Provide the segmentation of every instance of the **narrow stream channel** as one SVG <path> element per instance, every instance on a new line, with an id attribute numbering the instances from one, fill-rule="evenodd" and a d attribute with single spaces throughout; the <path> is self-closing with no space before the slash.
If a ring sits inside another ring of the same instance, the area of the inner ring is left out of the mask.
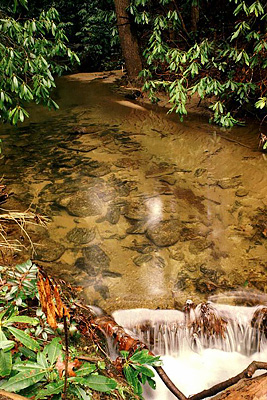
<path id="1" fill-rule="evenodd" d="M 25 125 L 14 128 L 6 126 L 0 128 L 5 158 L 1 160 L 1 177 L 14 193 L 11 207 L 23 210 L 29 208 L 50 218 L 48 230 L 40 227 L 29 227 L 29 233 L 34 244 L 33 258 L 57 276 L 83 287 L 86 301 L 111 313 L 117 310 L 144 308 L 153 309 L 182 309 L 188 298 L 197 303 L 229 291 L 240 290 L 247 294 L 240 300 L 226 296 L 230 305 L 255 306 L 252 294 L 266 293 L 267 245 L 267 188 L 266 157 L 257 150 L 257 126 L 252 124 L 226 131 L 208 124 L 208 118 L 193 109 L 183 124 L 175 116 L 166 114 L 166 109 L 128 100 L 123 94 L 119 93 L 108 79 L 91 80 L 92 75 L 79 74 L 59 79 L 55 98 L 61 107 L 58 112 L 45 110 L 40 106 L 32 106 L 30 110 L 31 118 Z M 244 354 L 235 348 L 232 354 L 216 349 L 220 375 L 225 363 L 233 365 L 230 376 L 246 367 L 251 354 Z M 179 355 L 179 362 L 192 364 L 198 369 L 214 369 L 210 349 L 204 349 L 198 354 L 187 350 Z M 197 372 L 201 384 L 193 388 L 184 389 L 187 394 L 199 391 L 204 381 Z M 267 358 L 265 349 L 259 357 Z M 163 352 L 169 358 L 169 351 Z M 167 399 L 166 395 L 157 398 Z"/>

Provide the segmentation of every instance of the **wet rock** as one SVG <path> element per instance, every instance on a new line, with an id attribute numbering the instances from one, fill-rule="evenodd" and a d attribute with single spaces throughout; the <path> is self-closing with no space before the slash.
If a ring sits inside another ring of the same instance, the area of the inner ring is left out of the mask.
<path id="1" fill-rule="evenodd" d="M 185 274 L 181 274 L 183 275 L 178 276 L 180 275 L 177 276 L 177 280 L 174 286 L 175 291 L 176 290 L 183 291 L 187 289 L 189 285 L 190 279 L 189 275 Z"/>
<path id="2" fill-rule="evenodd" d="M 234 188 L 238 187 L 241 183 L 240 176 L 236 176 L 231 178 L 226 178 L 222 179 L 217 182 L 217 185 L 223 189 Z"/>
<path id="3" fill-rule="evenodd" d="M 242 188 L 238 189 L 235 193 L 235 195 L 238 197 L 244 197 L 248 195 L 248 190 L 244 189 L 245 188 Z"/>
<path id="4" fill-rule="evenodd" d="M 91 246 L 87 246 L 82 249 L 82 253 L 85 259 L 89 266 L 97 270 L 101 271 L 105 269 L 108 269 L 110 264 L 110 259 L 106 253 L 97 245 L 93 245 Z"/>
<path id="5" fill-rule="evenodd" d="M 107 300 L 110 296 L 110 294 L 108 286 L 103 284 L 96 284 L 94 287 L 95 291 L 99 293 L 100 293 L 100 294 L 104 300 Z"/>
<path id="6" fill-rule="evenodd" d="M 135 265 L 140 266 L 141 266 L 145 263 L 150 262 L 148 261 L 152 260 L 152 256 L 149 254 L 142 254 L 144 255 L 136 256 L 133 260 L 135 264 Z"/>
<path id="7" fill-rule="evenodd" d="M 65 251 L 65 247 L 57 242 L 53 241 L 54 240 L 47 239 L 39 244 L 36 248 L 36 259 L 49 262 L 55 261 L 59 259 L 63 254 Z"/>
<path id="8" fill-rule="evenodd" d="M 139 167 L 140 162 L 135 160 L 132 160 L 128 158 L 123 158 L 116 160 L 114 163 L 114 165 L 120 168 L 135 169 Z"/>
<path id="9" fill-rule="evenodd" d="M 107 270 L 104 270 L 102 274 L 103 277 L 117 278 L 122 277 L 122 274 L 120 273 Z"/>
<path id="10" fill-rule="evenodd" d="M 139 220 L 138 221 L 146 219 L 148 212 L 146 207 L 143 203 L 139 202 L 133 202 L 126 206 L 124 216 L 129 219 L 135 220 Z"/>
<path id="11" fill-rule="evenodd" d="M 221 269 L 217 267 L 215 268 L 208 268 L 205 264 L 201 264 L 199 268 L 202 274 L 206 276 L 205 277 L 210 279 L 214 283 L 218 281 L 218 280 L 224 273 Z"/>
<path id="12" fill-rule="evenodd" d="M 92 265 L 87 262 L 84 257 L 79 257 L 75 262 L 75 267 L 84 271 L 90 276 L 96 276 L 97 274 L 97 272 Z"/>
<path id="13" fill-rule="evenodd" d="M 76 228 L 78 227 L 72 229 L 72 230 L 68 232 L 67 237 L 68 241 L 72 242 L 77 245 L 80 245 L 88 243 L 94 239 L 95 237 L 95 231 L 94 229 L 82 228 Z"/>
<path id="14" fill-rule="evenodd" d="M 94 177 L 101 177 L 106 175 L 110 173 L 110 167 L 107 165 L 103 163 L 96 167 L 87 168 L 83 169 L 83 173 L 89 176 Z"/>
<path id="15" fill-rule="evenodd" d="M 146 231 L 146 223 L 145 225 L 144 221 L 134 221 L 131 226 L 126 231 L 127 234 L 144 234 Z"/>
<path id="16" fill-rule="evenodd" d="M 162 176 L 160 179 L 160 181 L 165 182 L 170 185 L 174 185 L 176 182 L 177 181 L 176 178 L 170 175 L 166 175 L 168 176 Z"/>
<path id="17" fill-rule="evenodd" d="M 201 293 L 206 293 L 213 292 L 219 287 L 213 282 L 203 278 L 198 278 L 200 279 L 197 279 L 195 284 L 196 286 L 196 290 L 200 292 Z"/>
<path id="18" fill-rule="evenodd" d="M 199 239 L 191 241 L 189 245 L 189 249 L 190 253 L 194 254 L 198 254 L 207 249 L 208 248 L 212 247 L 212 242 L 208 241 L 205 239 Z"/>
<path id="19" fill-rule="evenodd" d="M 177 220 L 171 219 L 173 220 L 169 220 L 161 221 L 159 222 L 154 224 L 148 228 L 146 234 L 149 239 L 156 245 L 160 247 L 164 247 L 171 246 L 178 242 L 180 238 L 180 222 Z"/>
<path id="20" fill-rule="evenodd" d="M 90 191 L 82 191 L 72 195 L 70 201 L 67 203 L 66 208 L 70 215 L 81 217 L 92 216 L 100 215 L 102 211 L 101 203 L 98 197 L 94 192 Z M 62 205 L 62 200 L 61 203 Z"/>
<path id="21" fill-rule="evenodd" d="M 146 178 L 153 178 L 165 176 L 171 174 L 175 173 L 175 169 L 167 163 L 163 162 L 161 163 L 152 165 L 146 172 Z"/>
<path id="22" fill-rule="evenodd" d="M 87 153 L 91 151 L 96 149 L 98 146 L 89 145 L 83 144 L 79 144 L 76 146 L 72 145 L 75 143 L 73 142 L 72 144 L 68 145 L 63 145 L 61 146 L 68 150 L 78 152 Z"/>
<path id="23" fill-rule="evenodd" d="M 156 256 L 155 260 L 153 264 L 156 267 L 160 268 L 164 268 L 166 266 L 166 262 L 165 262 L 164 258 L 160 257 L 161 256 Z"/>
<path id="24" fill-rule="evenodd" d="M 199 177 L 203 175 L 207 170 L 208 169 L 199 168 L 197 170 L 196 168 L 194 175 L 195 177 Z"/>
<path id="25" fill-rule="evenodd" d="M 171 259 L 173 259 L 177 261 L 183 261 L 185 257 L 183 253 L 181 251 L 173 250 L 170 249 L 169 255 Z"/>
<path id="26" fill-rule="evenodd" d="M 110 205 L 107 210 L 106 216 L 106 220 L 112 224 L 114 225 L 117 224 L 120 218 L 120 207 L 119 207 L 115 205 Z"/>

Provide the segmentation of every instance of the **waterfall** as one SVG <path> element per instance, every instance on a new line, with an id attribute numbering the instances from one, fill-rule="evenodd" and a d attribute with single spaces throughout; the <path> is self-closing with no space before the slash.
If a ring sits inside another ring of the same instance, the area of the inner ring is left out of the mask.
<path id="1" fill-rule="evenodd" d="M 183 312 L 176 310 L 156 310 L 144 309 L 122 310 L 112 313 L 115 321 L 147 344 L 151 352 L 162 355 L 163 367 L 177 386 L 188 396 L 196 393 L 233 376 L 240 372 L 254 360 L 267 361 L 267 308 L 263 306 L 246 307 L 217 304 L 211 302 L 203 303 L 195 307 L 192 302 L 188 301 Z M 158 378 L 156 391 L 145 388 L 145 399 L 165 400 L 174 399 L 173 395 L 168 392 Z"/>

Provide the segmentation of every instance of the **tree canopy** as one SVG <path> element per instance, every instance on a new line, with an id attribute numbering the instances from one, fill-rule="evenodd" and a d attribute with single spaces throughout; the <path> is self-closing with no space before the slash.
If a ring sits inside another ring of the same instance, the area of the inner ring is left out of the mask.
<path id="1" fill-rule="evenodd" d="M 52 90 L 55 86 L 53 74 L 59 75 L 68 68 L 68 62 L 80 61 L 77 56 L 66 44 L 67 38 L 63 28 L 59 22 L 59 16 L 57 10 L 53 7 L 46 11 L 42 11 L 37 18 L 23 19 L 15 19 L 15 15 L 17 10 L 17 2 L 15 2 L 13 12 L 7 8 L 1 10 L 0 29 L 1 34 L 0 45 L 0 57 L 1 61 L 0 66 L 0 117 L 3 122 L 8 121 L 15 125 L 18 121 L 23 122 L 28 113 L 25 108 L 26 103 L 32 101 L 38 103 L 42 103 L 49 107 L 59 108 L 50 95 Z M 20 0 L 23 6 L 27 5 L 26 0 Z"/>
<path id="2" fill-rule="evenodd" d="M 23 105 L 29 101 L 41 102 L 51 107 L 57 107 L 49 95 L 54 85 L 54 75 L 62 73 L 69 63 L 81 59 L 83 69 L 88 70 L 111 69 L 122 64 L 121 58 L 125 60 L 126 68 L 131 79 L 137 78 L 138 72 L 144 81 L 143 89 L 147 91 L 152 101 L 158 101 L 158 92 L 164 90 L 168 95 L 172 108 L 182 119 L 187 113 L 187 104 L 192 96 L 198 96 L 200 100 L 208 99 L 212 115 L 211 121 L 227 128 L 242 123 L 245 115 L 265 114 L 267 103 L 267 4 L 259 0 L 226 0 L 226 2 L 201 0 L 113 0 L 104 1 L 61 0 L 56 3 L 52 0 L 44 0 L 41 5 L 37 0 L 29 0 L 29 9 L 23 8 L 15 2 L 15 9 L 0 0 L 1 20 L 1 30 L 0 53 L 1 60 L 0 107 L 2 121 L 23 121 L 27 113 Z M 26 6 L 26 0 L 19 0 L 22 5 Z M 70 41 L 67 48 L 66 31 Z M 119 36 L 122 49 L 122 56 L 119 48 Z"/>

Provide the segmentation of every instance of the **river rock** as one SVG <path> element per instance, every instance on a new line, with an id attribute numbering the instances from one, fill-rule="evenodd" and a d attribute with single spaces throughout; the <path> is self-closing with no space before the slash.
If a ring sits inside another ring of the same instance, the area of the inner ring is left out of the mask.
<path id="1" fill-rule="evenodd" d="M 101 177 L 106 175 L 110 173 L 110 167 L 106 164 L 103 163 L 96 166 L 94 165 L 83 169 L 83 173 L 86 175 L 93 177 Z"/>
<path id="2" fill-rule="evenodd" d="M 202 239 L 192 240 L 189 245 L 189 250 L 191 254 L 195 254 L 195 255 L 200 253 L 206 249 L 212 246 L 212 243 L 206 240 L 201 238 Z"/>
<path id="3" fill-rule="evenodd" d="M 134 257 L 133 262 L 134 260 L 135 265 L 140 266 L 141 266 L 145 263 L 149 262 L 152 258 L 153 257 L 149 254 L 142 254 L 142 255 Z"/>
<path id="4" fill-rule="evenodd" d="M 147 218 L 148 212 L 147 208 L 144 203 L 138 202 L 133 202 L 129 204 L 128 204 L 125 209 L 125 214 L 124 214 L 127 219 L 135 220 L 140 221 L 138 220 L 143 220 Z"/>
<path id="5" fill-rule="evenodd" d="M 170 185 L 174 185 L 176 182 L 177 181 L 175 177 L 171 175 L 168 175 L 160 177 L 160 179 L 159 180 L 163 182 L 165 182 Z"/>
<path id="6" fill-rule="evenodd" d="M 65 251 L 65 247 L 61 244 L 52 240 L 48 239 L 39 244 L 36 249 L 36 258 L 39 260 L 50 262 L 58 260 L 61 257 Z"/>
<path id="7" fill-rule="evenodd" d="M 67 203 L 66 208 L 70 215 L 81 217 L 93 216 L 100 215 L 102 211 L 101 203 L 98 197 L 94 192 L 90 191 L 81 191 L 83 192 L 78 192 L 72 195 L 70 201 Z"/>
<path id="8" fill-rule="evenodd" d="M 110 259 L 106 253 L 97 245 L 93 245 L 91 246 L 87 246 L 82 249 L 82 253 L 85 259 L 89 266 L 97 270 L 101 271 L 105 269 L 108 269 L 110 264 Z"/>
<path id="9" fill-rule="evenodd" d="M 166 265 L 166 263 L 163 257 L 157 256 L 156 257 L 153 264 L 154 266 L 160 268 L 164 268 Z"/>
<path id="10" fill-rule="evenodd" d="M 117 224 L 120 218 L 120 208 L 118 206 L 114 205 L 110 205 L 107 210 L 106 216 L 106 220 L 112 224 L 114 225 Z"/>
<path id="11" fill-rule="evenodd" d="M 149 239 L 156 245 L 160 247 L 166 247 L 171 246 L 177 243 L 180 238 L 180 222 L 177 220 L 173 219 L 171 220 L 160 221 L 156 223 L 155 223 L 148 228 L 146 234 Z"/>
<path id="12" fill-rule="evenodd" d="M 75 267 L 84 271 L 90 276 L 96 276 L 97 274 L 97 272 L 93 266 L 89 263 L 88 263 L 84 257 L 79 257 L 81 258 L 76 259 L 75 263 Z"/>
<path id="13" fill-rule="evenodd" d="M 76 245 L 80 245 L 88 243 L 94 239 L 95 237 L 95 231 L 94 229 L 82 228 L 76 228 L 78 227 L 72 229 L 72 230 L 68 232 L 67 237 L 68 241 L 75 243 Z"/>
<path id="14" fill-rule="evenodd" d="M 126 231 L 127 234 L 144 234 L 146 231 L 146 223 L 143 221 L 131 221 L 131 227 L 129 227 Z"/>
<path id="15" fill-rule="evenodd" d="M 100 283 L 94 286 L 95 291 L 99 293 L 105 301 L 106 300 L 110 297 L 110 294 L 108 286 Z"/>
<path id="16" fill-rule="evenodd" d="M 244 197 L 248 195 L 248 190 L 244 189 L 245 188 L 242 188 L 238 189 L 235 193 L 235 195 L 238 197 Z"/>
<path id="17" fill-rule="evenodd" d="M 219 187 L 223 189 L 234 188 L 238 187 L 241 183 L 240 176 L 234 176 L 236 177 L 228 178 L 224 178 L 218 181 L 217 184 Z"/>

